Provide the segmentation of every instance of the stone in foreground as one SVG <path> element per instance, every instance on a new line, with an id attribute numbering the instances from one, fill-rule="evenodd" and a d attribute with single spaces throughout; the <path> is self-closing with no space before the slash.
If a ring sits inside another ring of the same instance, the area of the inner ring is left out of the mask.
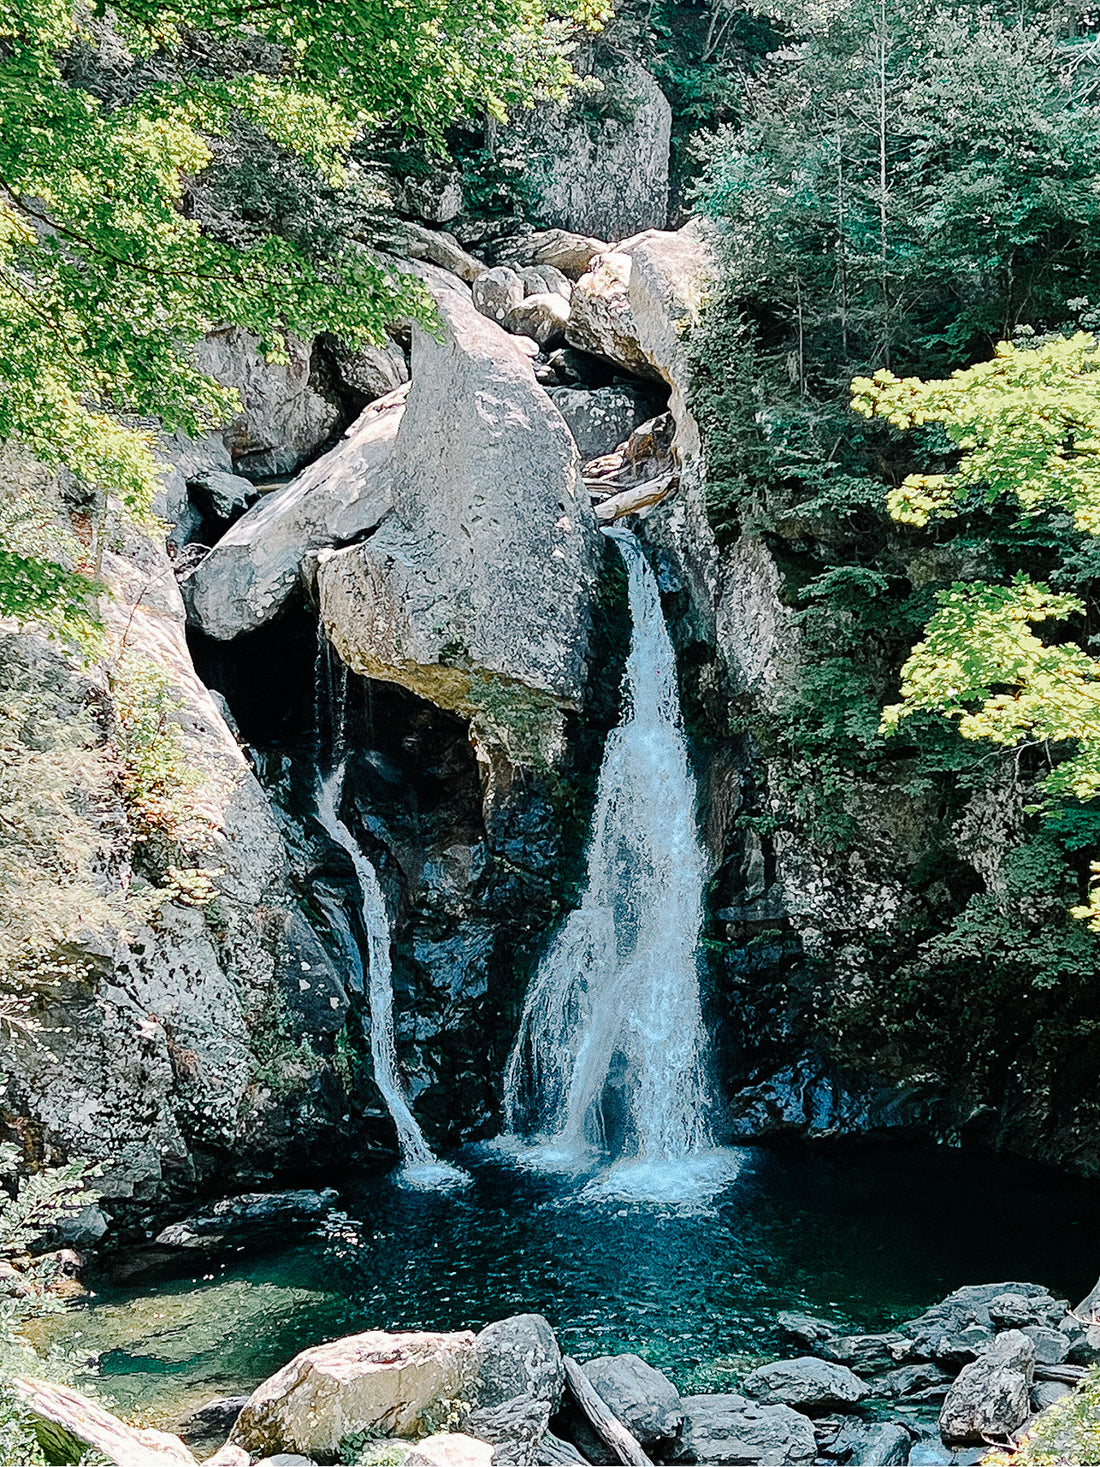
<path id="1" fill-rule="evenodd" d="M 670 1380 L 635 1354 L 599 1357 L 583 1364 L 582 1369 L 603 1400 L 644 1447 L 674 1440 L 680 1435 L 684 1421 L 684 1407 L 678 1392 Z"/>
<path id="2" fill-rule="evenodd" d="M 338 1460 L 344 1439 L 366 1432 L 415 1437 L 449 1415 L 466 1398 L 476 1375 L 477 1361 L 474 1335 L 468 1331 L 452 1333 L 392 1333 L 369 1331 L 305 1350 L 253 1392 L 237 1420 L 230 1439 L 256 1455 L 295 1452 L 326 1460 Z"/>
<path id="3" fill-rule="evenodd" d="M 157 1430 L 132 1428 L 100 1405 L 68 1387 L 30 1377 L 13 1377 L 12 1384 L 34 1422 L 41 1440 L 48 1444 L 47 1455 L 50 1460 L 76 1461 L 89 1447 L 116 1467 L 196 1467 L 196 1459 L 178 1436 Z"/>
<path id="4" fill-rule="evenodd" d="M 947 1394 L 939 1419 L 940 1430 L 945 1442 L 978 1443 L 988 1436 L 1004 1436 L 1015 1432 L 1027 1419 L 1030 1411 L 1029 1396 L 1035 1361 L 1035 1343 L 1019 1330 L 1010 1330 L 1000 1334 L 979 1359 L 965 1366 Z"/>
<path id="5" fill-rule="evenodd" d="M 753 1467 L 756 1463 L 774 1467 L 811 1462 L 816 1454 L 816 1440 L 812 1424 L 806 1417 L 783 1405 L 757 1405 L 736 1394 L 707 1394 L 683 1398 L 686 1421 L 685 1446 L 689 1445 L 697 1462 L 722 1467 Z"/>
<path id="6" fill-rule="evenodd" d="M 859 1403 L 870 1393 L 870 1387 L 846 1366 L 807 1356 L 766 1365 L 752 1372 L 742 1383 L 746 1394 L 768 1404 L 783 1404 L 799 1410 L 814 1412 L 849 1408 Z"/>
<path id="7" fill-rule="evenodd" d="M 490 1324 L 476 1337 L 476 1373 L 470 1393 L 475 1408 L 460 1423 L 465 1432 L 495 1446 L 494 1467 L 530 1467 L 538 1458 L 539 1446 L 561 1401 L 564 1379 L 561 1351 L 552 1328 L 541 1315 L 518 1315 Z"/>

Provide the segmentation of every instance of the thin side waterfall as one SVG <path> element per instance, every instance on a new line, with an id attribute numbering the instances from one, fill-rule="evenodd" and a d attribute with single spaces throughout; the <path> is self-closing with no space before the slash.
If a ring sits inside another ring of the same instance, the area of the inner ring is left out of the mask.
<path id="1" fill-rule="evenodd" d="M 695 819 L 696 788 L 680 723 L 675 658 L 652 572 L 634 535 L 623 529 L 608 529 L 627 565 L 633 630 L 625 675 L 622 719 L 608 738 L 600 771 L 583 900 L 558 931 L 530 987 L 504 1081 L 507 1130 L 538 1139 L 546 1161 L 599 1152 L 650 1173 L 687 1158 L 714 1156 L 708 1122 L 709 1101 L 697 962 L 706 866 Z"/>
<path id="2" fill-rule="evenodd" d="M 374 1078 L 395 1123 L 402 1161 L 402 1177 L 417 1186 L 451 1185 L 469 1180 L 465 1172 L 437 1160 L 414 1117 L 397 1076 L 390 924 L 384 896 L 374 867 L 339 814 L 346 772 L 346 668 L 332 677 L 330 656 L 324 655 L 324 690 L 319 661 L 318 690 L 318 723 L 326 705 L 331 724 L 331 740 L 338 761 L 326 776 L 319 771 L 316 789 L 316 816 L 329 837 L 346 852 L 352 863 L 358 883 L 363 927 L 367 941 L 367 988 L 370 1018 L 370 1041 Z"/>

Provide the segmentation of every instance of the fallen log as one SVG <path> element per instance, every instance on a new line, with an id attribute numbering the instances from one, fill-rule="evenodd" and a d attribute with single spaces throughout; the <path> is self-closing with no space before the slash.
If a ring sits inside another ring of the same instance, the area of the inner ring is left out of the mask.
<path id="1" fill-rule="evenodd" d="M 1088 1374 L 1086 1368 L 1067 1364 L 1055 1365 L 1048 1365 L 1036 1364 L 1034 1368 L 1034 1378 L 1038 1380 L 1051 1381 L 1074 1386 Z"/>
<path id="2" fill-rule="evenodd" d="M 596 1434 L 613 1455 L 616 1462 L 628 1467 L 651 1467 L 651 1462 L 638 1441 L 610 1409 L 574 1359 L 564 1355 L 563 1362 L 567 1387 L 576 1404 Z"/>
<path id="3" fill-rule="evenodd" d="M 663 500 L 675 485 L 675 476 L 668 476 L 643 482 L 599 502 L 594 505 L 595 517 L 602 522 L 611 522 L 625 515 Z"/>
<path id="4" fill-rule="evenodd" d="M 36 1431 L 57 1460 L 76 1460 L 91 1446 L 116 1467 L 198 1467 L 196 1459 L 178 1436 L 157 1430 L 133 1428 L 90 1399 L 69 1388 L 31 1377 L 14 1377 L 12 1383 L 34 1420 Z M 77 1456 L 72 1455 L 74 1442 L 80 1447 Z"/>

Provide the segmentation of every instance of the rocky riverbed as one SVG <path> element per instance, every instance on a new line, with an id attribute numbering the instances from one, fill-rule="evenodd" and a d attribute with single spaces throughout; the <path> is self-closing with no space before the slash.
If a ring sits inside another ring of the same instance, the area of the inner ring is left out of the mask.
<path id="1" fill-rule="evenodd" d="M 632 1352 L 578 1361 L 563 1353 L 554 1330 L 540 1314 L 518 1314 L 474 1331 L 366 1331 L 306 1348 L 246 1397 L 208 1399 L 171 1433 L 134 1429 L 75 1391 L 24 1378 L 16 1386 L 36 1418 L 66 1442 L 94 1447 L 119 1467 L 186 1466 L 204 1458 L 217 1467 L 299 1467 L 343 1463 L 366 1467 L 547 1467 L 565 1463 L 714 1464 L 718 1467 L 773 1467 L 777 1464 L 976 1464 L 997 1448 L 1011 1450 L 1042 1412 L 1073 1389 L 1100 1352 L 1100 1284 L 1073 1309 L 1038 1284 L 1005 1281 L 960 1288 L 932 1308 L 885 1333 L 849 1335 L 828 1319 L 783 1313 L 777 1322 L 800 1352 L 745 1372 L 735 1392 L 682 1394 L 668 1377 Z M 229 1220 L 310 1208 L 300 1193 L 289 1204 L 250 1198 L 216 1215 Z M 208 1217 L 164 1241 L 201 1248 Z"/>

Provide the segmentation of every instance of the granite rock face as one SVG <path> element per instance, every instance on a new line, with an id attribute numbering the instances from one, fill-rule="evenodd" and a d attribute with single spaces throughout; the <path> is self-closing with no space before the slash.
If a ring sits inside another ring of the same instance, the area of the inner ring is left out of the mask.
<path id="1" fill-rule="evenodd" d="M 340 442 L 281 489 L 267 494 L 227 531 L 184 584 L 192 620 L 209 636 L 224 641 L 253 630 L 279 614 L 295 591 L 306 559 L 324 548 L 347 543 L 376 528 L 392 507 L 390 467 L 407 389 L 402 388 L 368 406 Z"/>
<path id="2" fill-rule="evenodd" d="M 236 470 L 253 479 L 296 471 L 317 449 L 337 424 L 340 410 L 310 384 L 311 346 L 292 337 L 287 339 L 287 365 L 268 363 L 260 351 L 257 339 L 236 327 L 211 334 L 195 346 L 195 365 L 224 386 L 235 388 L 241 397 L 242 411 L 221 433 Z"/>
<path id="3" fill-rule="evenodd" d="M 559 413 L 534 378 L 529 356 L 458 291 L 447 289 L 436 296 L 445 331 L 443 339 L 414 332 L 411 389 L 389 469 L 394 511 L 369 540 L 322 557 L 318 572 L 319 599 L 325 631 L 347 666 L 368 677 L 397 682 L 444 708 L 476 720 L 523 763 L 526 745 L 553 743 L 556 710 L 581 701 L 588 644 L 589 606 L 594 591 L 597 545 L 592 513 L 580 481 L 576 447 Z"/>

